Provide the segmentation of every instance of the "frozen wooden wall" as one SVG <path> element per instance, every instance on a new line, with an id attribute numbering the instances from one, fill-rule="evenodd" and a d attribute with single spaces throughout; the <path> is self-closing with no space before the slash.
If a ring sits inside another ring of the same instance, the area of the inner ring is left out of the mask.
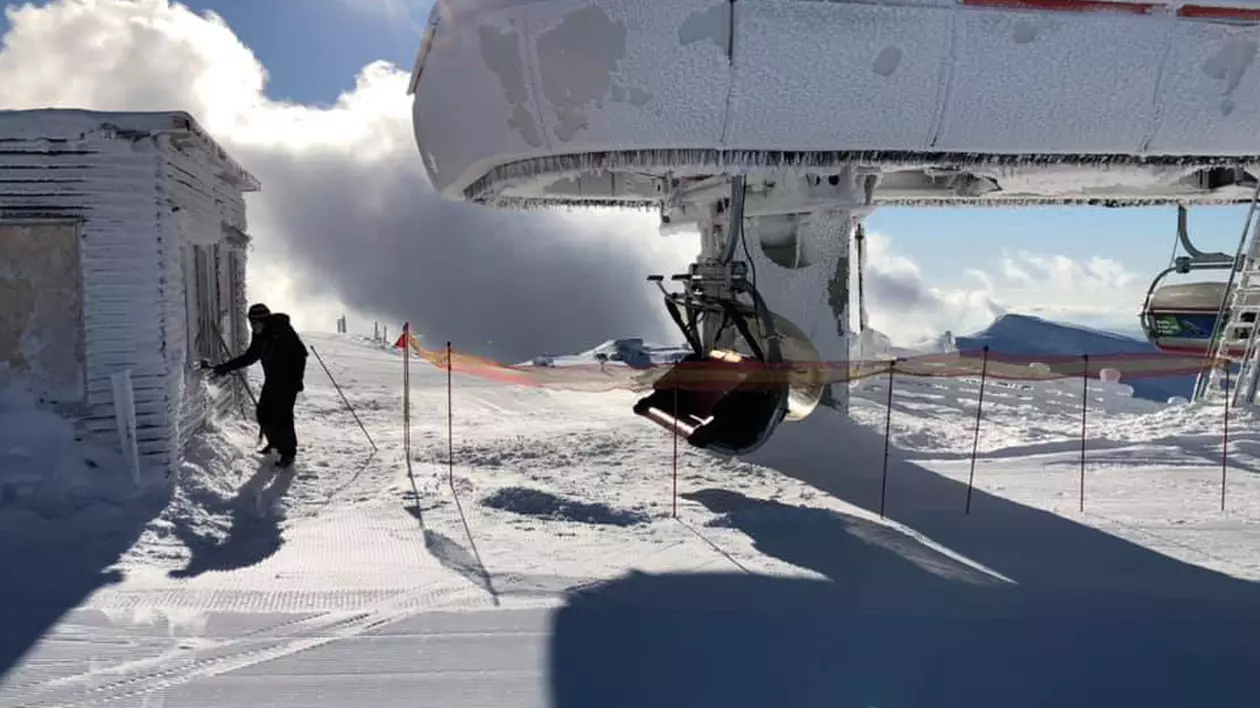
<path id="1" fill-rule="evenodd" d="M 199 138 L 160 136 L 159 189 L 170 208 L 159 213 L 158 230 L 161 242 L 179 244 L 179 250 L 169 249 L 163 261 L 165 277 L 174 286 L 164 298 L 165 309 L 163 321 L 168 368 L 173 372 L 181 369 L 181 362 L 206 359 L 216 363 L 242 351 L 248 345 L 249 335 L 244 321 L 245 297 L 244 282 L 248 242 L 245 204 L 240 186 L 220 178 L 221 166 Z M 210 400 L 202 373 L 185 366 L 182 375 L 168 377 L 169 399 L 181 403 L 172 413 L 175 428 L 170 444 L 181 451 L 210 412 Z M 199 282 L 206 289 L 200 301 L 185 291 Z M 239 402 L 236 398 L 223 398 L 222 404 L 227 408 Z"/>
<path id="2" fill-rule="evenodd" d="M 85 433 L 105 443 L 117 443 L 110 375 L 122 369 L 132 370 L 139 450 L 145 470 L 171 470 L 210 409 L 203 376 L 193 366 L 199 357 L 190 347 L 200 316 L 186 273 L 197 251 L 214 259 L 208 276 L 240 287 L 216 288 L 210 319 L 219 326 L 230 348 L 239 346 L 243 325 L 231 310 L 243 307 L 246 230 L 244 192 L 258 187 L 186 114 L 97 113 L 68 110 L 0 111 L 0 224 L 30 224 L 44 219 L 78 224 L 82 299 L 82 316 L 67 315 L 67 328 L 78 318 L 82 333 L 83 383 L 79 400 L 63 401 L 61 410 L 77 419 Z"/>

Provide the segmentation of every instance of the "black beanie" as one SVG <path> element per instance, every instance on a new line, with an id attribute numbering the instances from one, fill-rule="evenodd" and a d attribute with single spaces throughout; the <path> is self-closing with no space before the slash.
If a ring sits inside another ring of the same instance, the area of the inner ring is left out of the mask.
<path id="1" fill-rule="evenodd" d="M 251 320 L 263 320 L 271 314 L 269 309 L 265 304 L 257 303 L 248 308 L 247 318 Z"/>

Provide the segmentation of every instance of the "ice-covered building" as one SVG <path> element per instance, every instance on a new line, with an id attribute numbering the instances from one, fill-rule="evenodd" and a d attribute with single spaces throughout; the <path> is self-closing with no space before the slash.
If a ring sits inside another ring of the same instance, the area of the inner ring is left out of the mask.
<path id="1" fill-rule="evenodd" d="M 239 351 L 250 337 L 244 318 L 247 233 L 244 193 L 259 190 L 258 181 L 235 161 L 188 114 L 181 112 L 135 113 L 48 109 L 0 112 L 0 384 L 22 379 L 45 405 L 73 422 L 84 441 L 117 447 L 141 474 L 156 479 L 177 465 L 185 445 L 204 420 L 212 401 L 195 363 L 202 358 L 221 360 L 225 350 Z M 235 405 L 236 394 L 214 398 L 221 405 Z"/>

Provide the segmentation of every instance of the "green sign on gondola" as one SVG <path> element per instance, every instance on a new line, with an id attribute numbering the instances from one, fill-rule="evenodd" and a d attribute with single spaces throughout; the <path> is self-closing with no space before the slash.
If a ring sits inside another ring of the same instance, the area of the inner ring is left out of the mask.
<path id="1" fill-rule="evenodd" d="M 1167 315 L 1153 315 L 1148 319 L 1150 334 L 1157 338 L 1177 338 L 1210 340 L 1215 327 L 1216 315 L 1194 314 L 1169 314 Z"/>

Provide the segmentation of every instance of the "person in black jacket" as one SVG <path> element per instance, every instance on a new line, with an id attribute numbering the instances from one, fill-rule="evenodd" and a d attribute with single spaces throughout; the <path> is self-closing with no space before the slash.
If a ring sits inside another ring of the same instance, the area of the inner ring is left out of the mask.
<path id="1" fill-rule="evenodd" d="M 265 304 L 257 303 L 248 308 L 248 317 L 253 333 L 248 350 L 240 356 L 211 368 L 215 376 L 222 376 L 260 361 L 264 374 L 264 383 L 257 404 L 257 419 L 268 444 L 259 452 L 266 454 L 273 450 L 279 453 L 278 467 L 286 468 L 292 465 L 297 451 L 297 441 L 294 420 L 294 410 L 297 394 L 304 390 L 304 375 L 308 350 L 291 325 L 289 316 L 281 313 L 271 313 Z"/>

